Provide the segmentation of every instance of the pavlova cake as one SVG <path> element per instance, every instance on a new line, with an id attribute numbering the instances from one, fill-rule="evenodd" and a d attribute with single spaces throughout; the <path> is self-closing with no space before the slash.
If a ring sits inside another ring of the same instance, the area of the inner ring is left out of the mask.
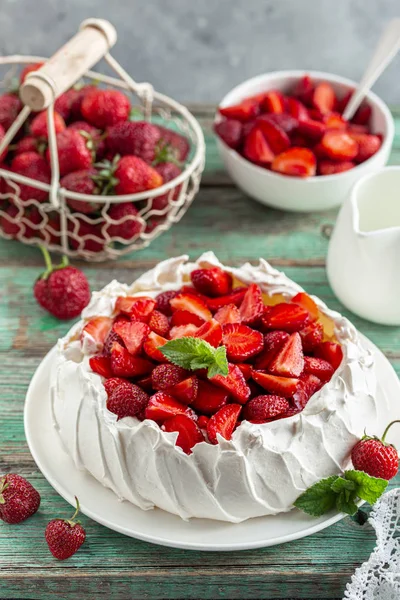
<path id="1" fill-rule="evenodd" d="M 366 429 L 377 421 L 373 358 L 351 323 L 315 297 L 311 298 L 299 286 L 261 259 L 257 267 L 247 264 L 239 268 L 224 267 L 210 251 L 191 263 L 185 255 L 162 262 L 129 286 L 113 281 L 100 292 L 95 292 L 79 323 L 58 344 L 58 354 L 52 377 L 52 408 L 55 425 L 65 448 L 75 464 L 125 500 L 145 510 L 158 507 L 187 519 L 193 517 L 239 522 L 249 518 L 292 510 L 296 498 L 319 479 L 339 473 L 349 466 L 351 449 Z"/>

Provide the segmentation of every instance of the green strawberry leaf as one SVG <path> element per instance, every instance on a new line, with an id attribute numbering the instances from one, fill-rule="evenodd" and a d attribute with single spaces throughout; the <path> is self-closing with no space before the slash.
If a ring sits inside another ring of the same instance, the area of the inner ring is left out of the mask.
<path id="1" fill-rule="evenodd" d="M 205 341 L 199 338 L 187 337 L 171 340 L 162 346 L 158 348 L 170 362 L 188 370 L 208 369 L 208 377 L 210 378 L 216 375 L 228 376 L 228 364 L 225 347 L 215 348 Z"/>
<path id="2" fill-rule="evenodd" d="M 373 477 L 362 471 L 352 470 L 347 470 L 344 475 L 345 479 L 352 482 L 356 485 L 355 492 L 358 497 L 372 504 L 376 502 L 383 493 L 388 485 L 388 481 L 380 478 Z"/>
<path id="3" fill-rule="evenodd" d="M 348 514 L 353 515 L 357 512 L 358 508 L 357 504 L 354 501 L 354 494 L 351 494 L 348 490 L 344 490 L 338 494 L 336 498 L 336 508 L 340 511 Z"/>
<path id="4" fill-rule="evenodd" d="M 341 477 L 337 477 L 339 478 L 332 484 L 331 489 L 335 492 L 339 493 L 345 490 L 351 492 L 355 490 L 356 488 L 356 484 L 352 481 L 345 479 Z"/>
<path id="5" fill-rule="evenodd" d="M 313 485 L 300 495 L 295 502 L 294 506 L 312 516 L 318 517 L 336 507 L 337 493 L 332 490 L 332 486 L 339 476 L 335 475 L 321 480 Z"/>

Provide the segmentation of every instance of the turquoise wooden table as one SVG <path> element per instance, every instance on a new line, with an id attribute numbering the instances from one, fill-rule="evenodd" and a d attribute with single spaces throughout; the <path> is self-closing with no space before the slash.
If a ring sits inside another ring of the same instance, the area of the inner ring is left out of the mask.
<path id="1" fill-rule="evenodd" d="M 339 599 L 355 568 L 367 559 L 374 546 L 374 532 L 368 524 L 361 526 L 349 518 L 313 536 L 278 547 L 231 553 L 202 553 L 160 547 L 125 537 L 83 517 L 88 540 L 75 556 L 62 563 L 50 556 L 44 538 L 44 529 L 47 521 L 56 516 L 68 516 L 72 509 L 49 485 L 38 470 L 28 450 L 23 430 L 23 404 L 29 382 L 42 357 L 70 327 L 46 314 L 36 304 L 32 295 L 32 286 L 43 265 L 39 250 L 2 240 L 0 244 L 0 349 L 0 473 L 17 472 L 27 477 L 41 493 L 42 503 L 38 514 L 19 526 L 8 526 L 0 521 L 0 598 L 23 598 L 49 600 L 55 597 L 70 600 L 109 598 L 114 599 L 256 599 Z M 311 293 L 319 296 L 331 307 L 350 317 L 358 328 L 384 351 L 396 370 L 400 374 L 400 328 L 381 327 L 352 316 L 335 298 L 327 282 L 324 265 L 329 236 L 337 211 L 306 215 L 285 213 L 265 207 L 249 199 L 234 187 L 222 170 L 211 131 L 213 107 L 191 106 L 203 126 L 207 139 L 207 165 L 200 193 L 182 221 L 144 250 L 117 261 L 93 266 L 81 264 L 94 290 L 100 288 L 113 278 L 130 282 L 161 259 L 185 253 L 195 258 L 206 249 L 212 249 L 222 261 L 233 264 L 264 257 Z M 391 164 L 400 164 L 400 110 L 394 111 L 397 121 L 397 135 L 391 159 Z M 390 485 L 400 484 L 399 478 Z"/>

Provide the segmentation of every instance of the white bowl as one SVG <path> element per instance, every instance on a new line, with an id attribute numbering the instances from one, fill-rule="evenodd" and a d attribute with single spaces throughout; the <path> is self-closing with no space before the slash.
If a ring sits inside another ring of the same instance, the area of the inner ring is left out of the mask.
<path id="1" fill-rule="evenodd" d="M 369 92 L 366 97 L 372 108 L 371 127 L 372 133 L 383 133 L 383 142 L 378 152 L 365 162 L 348 171 L 334 175 L 299 178 L 282 175 L 260 167 L 250 162 L 229 147 L 217 136 L 217 143 L 222 160 L 233 181 L 247 194 L 262 203 L 279 209 L 300 212 L 309 212 L 319 210 L 327 210 L 341 205 L 356 182 L 362 177 L 381 168 L 387 163 L 392 145 L 394 134 L 394 122 L 388 106 L 375 93 Z M 237 86 L 226 95 L 219 104 L 223 107 L 236 104 L 247 97 L 272 89 L 278 89 L 288 93 L 300 78 L 307 73 L 315 82 L 329 81 L 339 97 L 344 96 L 347 90 L 356 88 L 356 83 L 348 79 L 325 72 L 293 70 L 268 73 L 250 79 Z M 222 118 L 217 112 L 216 123 Z"/>

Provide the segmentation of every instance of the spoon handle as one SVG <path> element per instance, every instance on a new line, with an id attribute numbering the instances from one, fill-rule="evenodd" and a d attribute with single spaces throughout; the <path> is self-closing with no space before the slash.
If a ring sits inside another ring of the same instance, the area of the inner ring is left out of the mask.
<path id="1" fill-rule="evenodd" d="M 379 41 L 378 45 L 372 58 L 356 90 L 350 99 L 344 111 L 343 116 L 346 120 L 352 119 L 357 109 L 361 103 L 365 95 L 392 60 L 400 49 L 400 17 L 390 21 Z"/>

